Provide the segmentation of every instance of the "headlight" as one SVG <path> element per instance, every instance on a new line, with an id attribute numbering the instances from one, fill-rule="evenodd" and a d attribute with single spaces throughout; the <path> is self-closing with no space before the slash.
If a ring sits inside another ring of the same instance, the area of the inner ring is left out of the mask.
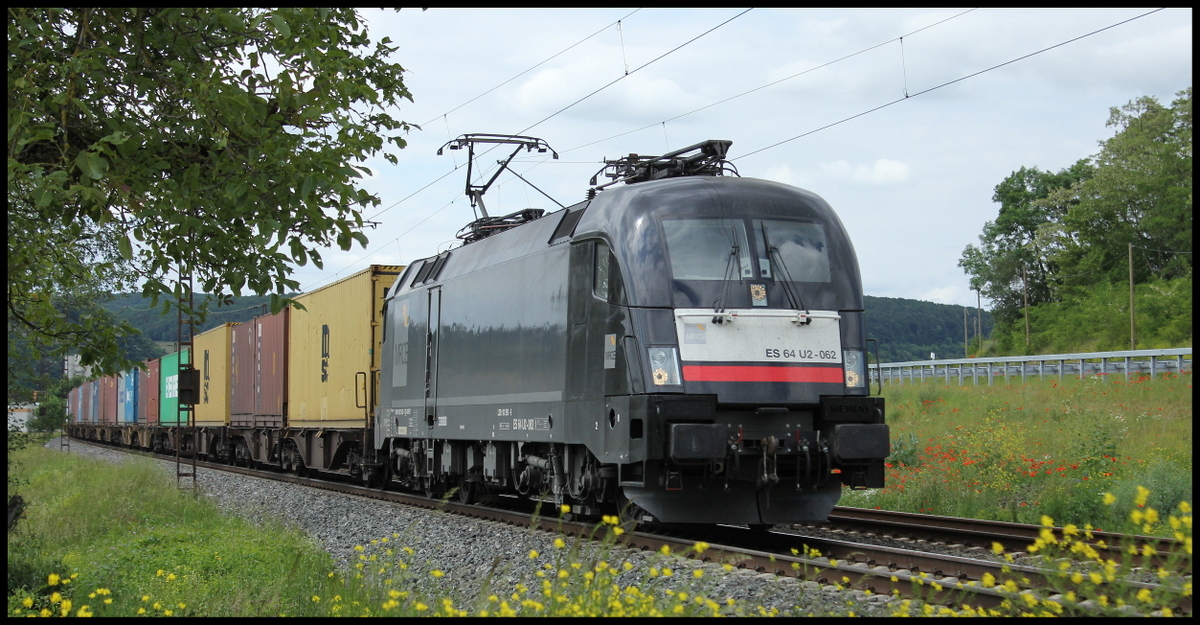
<path id="1" fill-rule="evenodd" d="M 843 353 L 843 364 L 845 384 L 846 388 L 851 389 L 865 388 L 866 382 L 866 364 L 863 350 L 845 350 Z"/>
<path id="2" fill-rule="evenodd" d="M 650 362 L 652 381 L 655 386 L 672 385 L 678 385 L 682 383 L 676 347 L 650 347 L 648 353 Z"/>

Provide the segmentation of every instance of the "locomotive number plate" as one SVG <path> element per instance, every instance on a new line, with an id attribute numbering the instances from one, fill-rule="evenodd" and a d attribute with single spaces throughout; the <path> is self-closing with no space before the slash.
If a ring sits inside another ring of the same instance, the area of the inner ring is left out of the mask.
<path id="1" fill-rule="evenodd" d="M 681 359 L 688 362 L 819 363 L 830 364 L 841 363 L 840 326 L 840 315 L 833 311 L 809 311 L 800 323 L 797 311 L 769 309 L 727 311 L 724 315 L 715 315 L 711 309 L 679 309 L 675 312 Z M 719 317 L 723 323 L 714 323 L 714 317 Z"/>

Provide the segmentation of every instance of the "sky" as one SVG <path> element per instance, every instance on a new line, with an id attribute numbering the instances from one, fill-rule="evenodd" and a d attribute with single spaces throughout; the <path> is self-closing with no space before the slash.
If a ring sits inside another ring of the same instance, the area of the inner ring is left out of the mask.
<path id="1" fill-rule="evenodd" d="M 375 264 L 404 264 L 457 246 L 456 233 L 476 216 L 463 192 L 467 181 L 464 152 L 435 153 L 447 142 L 466 133 L 519 134 L 541 138 L 560 155 L 519 153 L 510 167 L 564 206 L 580 202 L 604 161 L 631 153 L 660 154 L 714 138 L 733 141 L 728 156 L 741 175 L 796 185 L 822 196 L 837 212 L 856 247 L 865 294 L 975 307 L 977 299 L 957 261 L 1000 209 L 992 200 L 995 186 L 1021 166 L 1056 172 L 1094 154 L 1114 130 L 1105 126 L 1111 109 L 1148 95 L 1167 105 L 1192 82 L 1192 9 L 1111 9 L 1012 10 L 1008 9 L 612 9 L 447 9 L 361 10 L 373 39 L 390 38 L 412 98 L 392 114 L 421 128 L 411 130 L 394 166 L 379 156 L 362 163 L 373 171 L 361 184 L 382 201 L 362 214 L 379 226 L 366 230 L 369 246 L 321 250 L 325 268 L 298 267 L 293 276 L 307 292 Z M 556 211 L 559 206 L 509 172 L 503 172 L 483 198 L 491 216 L 533 207 Z M 510 153 L 496 150 L 476 164 L 487 168 Z"/>

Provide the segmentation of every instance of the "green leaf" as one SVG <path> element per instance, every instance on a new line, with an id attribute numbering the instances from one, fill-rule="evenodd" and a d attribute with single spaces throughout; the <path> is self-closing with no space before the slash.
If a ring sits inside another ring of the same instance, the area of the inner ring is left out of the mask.
<path id="1" fill-rule="evenodd" d="M 292 259 L 299 265 L 303 266 L 306 262 L 305 248 L 298 238 L 292 237 L 290 240 L 290 248 Z"/>
<path id="2" fill-rule="evenodd" d="M 127 236 L 121 235 L 118 239 L 118 243 L 119 251 L 122 257 L 127 260 L 131 260 L 133 256 L 132 252 L 132 248 L 130 240 Z"/>
<path id="3" fill-rule="evenodd" d="M 291 37 L 291 30 L 283 16 L 278 13 L 274 13 L 272 16 L 272 20 L 277 30 L 282 37 L 286 39 Z"/>

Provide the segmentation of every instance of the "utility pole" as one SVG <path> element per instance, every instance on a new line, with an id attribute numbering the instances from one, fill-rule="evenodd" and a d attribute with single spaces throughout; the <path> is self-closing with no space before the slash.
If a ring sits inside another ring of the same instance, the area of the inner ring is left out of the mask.
<path id="1" fill-rule="evenodd" d="M 1133 253 L 1133 248 L 1132 243 L 1128 243 L 1128 259 L 1130 311 L 1130 330 L 1131 334 L 1130 343 L 1130 350 L 1136 349 L 1135 328 L 1134 293 Z"/>
<path id="2" fill-rule="evenodd" d="M 964 358 L 969 358 L 969 350 L 968 321 L 967 307 L 963 305 L 964 327 Z"/>
<path id="3" fill-rule="evenodd" d="M 976 331 L 977 329 L 976 337 L 980 342 L 980 352 L 982 352 L 982 344 L 983 340 L 982 335 L 982 323 L 981 316 L 982 318 L 981 305 L 981 291 L 977 289 L 977 299 L 976 322 Z"/>
<path id="4" fill-rule="evenodd" d="M 1026 269 L 1023 265 L 1022 272 L 1023 294 L 1025 323 L 1026 343 L 1028 349 L 1030 343 L 1030 329 L 1028 311 L 1028 294 L 1026 276 Z"/>

